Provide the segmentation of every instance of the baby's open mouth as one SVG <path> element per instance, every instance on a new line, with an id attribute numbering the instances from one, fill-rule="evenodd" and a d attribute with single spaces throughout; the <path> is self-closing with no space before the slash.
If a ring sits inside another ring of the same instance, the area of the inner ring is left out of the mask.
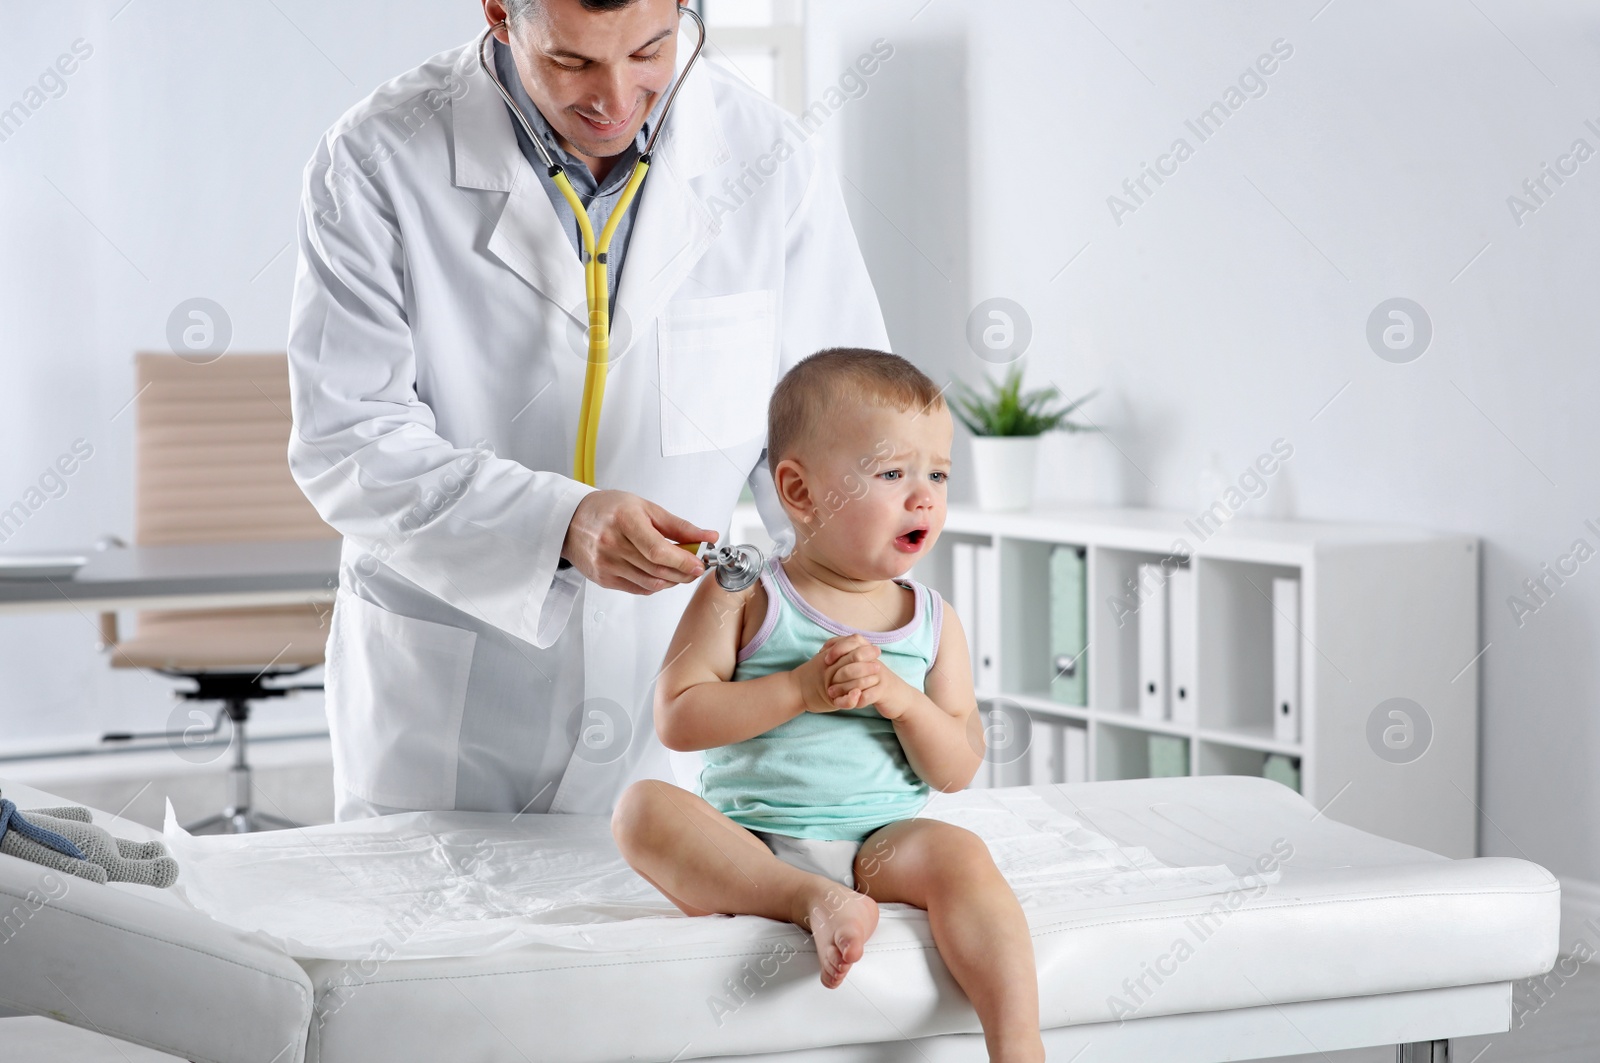
<path id="1" fill-rule="evenodd" d="M 928 533 L 926 529 L 913 529 L 913 530 L 898 536 L 896 542 L 903 549 L 918 549 Z"/>

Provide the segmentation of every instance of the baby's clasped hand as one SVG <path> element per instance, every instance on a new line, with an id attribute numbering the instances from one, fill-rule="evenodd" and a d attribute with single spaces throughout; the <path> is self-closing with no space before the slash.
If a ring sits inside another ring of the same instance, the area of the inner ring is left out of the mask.
<path id="1" fill-rule="evenodd" d="M 862 636 L 854 634 L 830 638 L 811 659 L 794 670 L 806 712 L 825 713 L 874 705 L 884 718 L 893 719 L 903 711 L 900 688 L 910 689 L 896 672 L 881 663 L 879 647 Z"/>

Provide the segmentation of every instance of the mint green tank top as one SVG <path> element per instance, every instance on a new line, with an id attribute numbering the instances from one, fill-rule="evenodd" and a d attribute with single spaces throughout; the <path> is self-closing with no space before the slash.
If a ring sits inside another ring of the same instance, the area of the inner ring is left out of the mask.
<path id="1" fill-rule="evenodd" d="M 870 705 L 828 713 L 804 713 L 760 735 L 738 743 L 703 750 L 698 783 L 701 797 L 743 827 L 801 838 L 861 841 L 883 825 L 916 815 L 931 797 L 931 789 L 910 766 L 892 723 Z M 759 577 L 767 596 L 766 614 L 760 630 L 738 654 L 732 682 L 794 669 L 815 656 L 825 641 L 839 635 L 860 634 L 880 648 L 880 661 L 919 691 L 938 652 L 943 606 L 937 591 L 905 576 L 894 581 L 915 592 L 914 616 L 904 627 L 889 631 L 862 631 L 827 618 L 798 595 L 778 559 L 769 557 Z"/>

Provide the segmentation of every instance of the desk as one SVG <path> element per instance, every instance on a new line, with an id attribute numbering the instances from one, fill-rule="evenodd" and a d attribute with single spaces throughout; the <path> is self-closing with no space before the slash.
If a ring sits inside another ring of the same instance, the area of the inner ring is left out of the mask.
<path id="1" fill-rule="evenodd" d="M 337 587 L 341 539 L 327 539 L 195 545 L 141 546 L 82 551 L 90 559 L 72 578 L 41 580 L 0 579 L 0 615 L 74 609 L 85 614 L 130 609 L 177 609 L 330 602 Z"/>

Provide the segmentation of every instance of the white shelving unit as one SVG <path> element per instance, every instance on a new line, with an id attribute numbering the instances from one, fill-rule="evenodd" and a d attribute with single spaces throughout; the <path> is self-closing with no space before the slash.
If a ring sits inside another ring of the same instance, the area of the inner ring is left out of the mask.
<path id="1" fill-rule="evenodd" d="M 1000 689 L 978 689 L 979 702 L 1086 728 L 1089 780 L 1136 778 L 1149 774 L 1148 735 L 1168 733 L 1187 740 L 1190 774 L 1260 774 L 1268 754 L 1280 753 L 1297 761 L 1301 793 L 1334 820 L 1456 858 L 1476 855 L 1479 616 L 1477 539 L 1392 526 L 1242 519 L 1202 523 L 1197 515 L 1141 509 L 1099 509 L 1043 504 L 1028 512 L 994 513 L 953 505 L 940 539 L 910 574 L 952 599 L 951 547 L 957 540 L 992 545 L 1000 551 Z M 1142 564 L 1184 554 L 1195 573 L 1198 649 L 1194 724 L 1140 718 L 1137 623 L 1112 604 Z M 1050 697 L 1048 555 L 1057 544 L 1086 548 L 1088 705 L 1067 705 Z M 1292 743 L 1274 739 L 1272 673 L 1273 577 L 1300 579 L 1300 738 Z M 1419 706 L 1432 730 L 1423 754 L 1402 762 L 1384 757 L 1369 736 L 1369 720 L 1390 698 L 1405 698 Z M 753 503 L 737 506 L 727 542 L 772 547 Z"/>

